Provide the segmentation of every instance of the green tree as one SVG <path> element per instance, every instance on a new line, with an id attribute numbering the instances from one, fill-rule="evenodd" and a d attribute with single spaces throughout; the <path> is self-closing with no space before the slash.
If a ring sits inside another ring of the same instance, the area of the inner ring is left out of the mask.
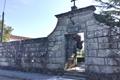
<path id="1" fill-rule="evenodd" d="M 9 26 L 8 27 L 5 23 L 4 25 L 3 38 L 3 42 L 6 42 L 10 40 L 10 36 L 12 31 L 13 31 L 13 28 Z M 0 19 L 0 29 L 1 29 L 2 25 L 2 21 Z M 1 35 L 0 34 L 0 36 L 1 36 Z M 0 31 L 1 31 L 1 30 L 0 30 Z"/>
<path id="2" fill-rule="evenodd" d="M 100 3 L 100 4 L 96 6 L 99 7 L 100 11 L 101 10 L 99 14 L 95 14 L 95 16 L 97 20 L 110 26 L 116 26 L 120 27 L 120 0 L 94 0 Z"/>

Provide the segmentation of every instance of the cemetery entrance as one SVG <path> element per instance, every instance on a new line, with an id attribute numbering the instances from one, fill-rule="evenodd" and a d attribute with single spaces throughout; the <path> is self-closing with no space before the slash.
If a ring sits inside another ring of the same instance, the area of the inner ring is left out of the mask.
<path id="1" fill-rule="evenodd" d="M 65 70 L 70 71 L 84 72 L 85 70 L 85 59 L 84 44 L 84 33 L 79 33 L 75 34 L 69 34 L 65 35 L 66 41 L 66 59 Z"/>

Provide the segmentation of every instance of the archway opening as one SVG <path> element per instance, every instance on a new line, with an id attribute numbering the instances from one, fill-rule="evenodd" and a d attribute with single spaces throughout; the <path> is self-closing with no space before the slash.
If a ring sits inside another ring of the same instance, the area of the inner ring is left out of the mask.
<path id="1" fill-rule="evenodd" d="M 74 71 L 81 72 L 85 72 L 85 55 L 84 40 L 84 33 L 78 33 L 76 34 L 69 34 L 65 35 L 66 39 L 66 59 L 65 70 L 68 71 Z"/>

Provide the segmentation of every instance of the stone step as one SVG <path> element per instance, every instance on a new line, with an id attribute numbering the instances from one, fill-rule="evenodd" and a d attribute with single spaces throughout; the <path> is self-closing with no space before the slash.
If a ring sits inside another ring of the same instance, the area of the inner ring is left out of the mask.
<path id="1" fill-rule="evenodd" d="M 68 71 L 64 72 L 64 75 L 77 77 L 83 78 L 87 78 L 87 74 L 86 76 L 85 72 L 77 72 Z"/>

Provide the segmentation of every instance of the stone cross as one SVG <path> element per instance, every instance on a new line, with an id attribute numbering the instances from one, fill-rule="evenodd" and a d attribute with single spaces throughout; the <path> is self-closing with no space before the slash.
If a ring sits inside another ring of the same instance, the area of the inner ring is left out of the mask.
<path id="1" fill-rule="evenodd" d="M 71 2 L 74 2 L 74 6 L 76 6 L 75 3 L 76 0 L 71 0 Z"/>

